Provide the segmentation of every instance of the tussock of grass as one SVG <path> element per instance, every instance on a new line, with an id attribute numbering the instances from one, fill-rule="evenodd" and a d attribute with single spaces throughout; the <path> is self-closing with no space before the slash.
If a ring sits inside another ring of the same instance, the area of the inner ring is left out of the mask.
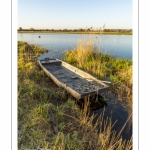
<path id="1" fill-rule="evenodd" d="M 80 110 L 75 103 L 71 100 L 67 98 L 64 90 L 56 86 L 53 82 L 39 67 L 35 61 L 30 56 L 28 59 L 28 49 L 31 54 L 35 55 L 39 50 L 36 46 L 32 46 L 22 42 L 18 42 L 18 149 L 35 149 L 68 150 L 79 150 L 102 149 L 116 149 L 121 150 L 125 149 L 127 150 L 131 149 L 132 145 L 132 138 L 129 142 L 124 140 L 119 136 L 116 140 L 117 135 L 114 135 L 111 129 L 112 125 L 111 120 L 107 120 L 107 124 L 102 117 L 93 126 L 93 119 L 96 117 L 93 115 L 89 117 L 89 103 L 88 98 L 86 102 L 83 110 Z M 99 135 L 97 131 L 101 124 L 106 127 L 104 130 L 101 126 L 101 132 Z M 113 143 L 111 137 L 113 136 L 114 138 Z M 44 50 L 40 52 L 44 52 Z"/>

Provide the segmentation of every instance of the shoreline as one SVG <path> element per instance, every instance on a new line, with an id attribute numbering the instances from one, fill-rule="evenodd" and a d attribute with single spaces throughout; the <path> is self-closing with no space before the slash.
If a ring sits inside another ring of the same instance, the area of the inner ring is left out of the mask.
<path id="1" fill-rule="evenodd" d="M 102 34 L 111 35 L 133 35 L 132 32 L 79 32 L 67 31 L 69 32 L 63 31 L 65 32 L 59 31 L 17 31 L 17 33 L 38 33 L 53 34 L 97 34 L 104 35 Z"/>

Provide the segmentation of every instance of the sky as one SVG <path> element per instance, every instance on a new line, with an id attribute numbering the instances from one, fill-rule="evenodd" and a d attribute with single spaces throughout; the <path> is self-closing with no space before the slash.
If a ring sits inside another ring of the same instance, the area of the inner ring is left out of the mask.
<path id="1" fill-rule="evenodd" d="M 76 0 L 18 0 L 17 7 L 17 28 L 21 27 L 24 29 L 28 29 L 32 28 L 37 29 L 76 29 L 83 28 L 81 29 L 90 28 L 97 29 L 102 28 L 104 24 L 106 29 L 132 29 L 132 0 L 80 0 L 82 1 Z"/>

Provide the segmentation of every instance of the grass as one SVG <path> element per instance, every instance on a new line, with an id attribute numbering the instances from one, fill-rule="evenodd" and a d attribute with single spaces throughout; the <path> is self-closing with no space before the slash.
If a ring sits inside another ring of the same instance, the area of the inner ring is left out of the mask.
<path id="1" fill-rule="evenodd" d="M 63 55 L 63 59 L 67 62 L 91 74 L 101 80 L 108 80 L 111 82 L 110 87 L 110 93 L 114 95 L 121 101 L 125 101 L 127 105 L 126 109 L 127 109 L 129 116 L 132 112 L 132 60 L 117 58 L 111 55 L 109 55 L 105 53 L 102 54 L 99 46 L 100 44 L 100 39 L 88 38 L 89 39 L 83 38 L 81 39 L 80 39 L 76 48 L 71 51 L 66 51 Z M 132 116 L 129 123 L 131 126 L 132 120 Z M 94 46 L 94 43 L 96 43 L 97 47 Z"/>
<path id="2" fill-rule="evenodd" d="M 89 113 L 89 101 L 90 100 L 86 99 L 84 105 L 84 109 L 79 109 L 73 100 L 67 97 L 64 90 L 56 86 L 53 82 L 40 68 L 31 56 L 34 55 L 38 56 L 46 50 L 39 48 L 34 45 L 30 45 L 24 42 L 19 41 L 18 44 L 18 150 L 26 149 L 67 150 L 81 150 L 100 149 L 107 150 L 111 149 L 124 150 L 130 150 L 132 146 L 132 138 L 128 141 L 122 139 L 121 134 L 117 135 L 115 131 L 112 131 L 113 124 L 110 117 L 106 120 L 104 120 L 103 113 L 94 125 L 93 122 L 95 115 L 90 116 Z M 102 129 L 100 133 L 98 133 L 98 128 Z"/>
<path id="3" fill-rule="evenodd" d="M 95 47 L 93 43 L 98 42 L 94 40 L 96 39 L 88 38 L 90 39 L 81 39 L 78 44 L 76 48 L 71 51 L 66 51 L 63 55 L 63 59 L 67 62 L 89 73 L 102 80 L 108 80 L 112 83 L 110 84 L 112 93 L 116 93 L 114 94 L 121 100 L 125 100 L 128 104 L 131 109 L 132 107 L 132 60 L 117 58 L 111 55 L 105 54 L 107 53 L 102 54 L 100 49 L 99 47 Z M 100 43 L 96 44 L 99 45 L 99 44 Z"/>

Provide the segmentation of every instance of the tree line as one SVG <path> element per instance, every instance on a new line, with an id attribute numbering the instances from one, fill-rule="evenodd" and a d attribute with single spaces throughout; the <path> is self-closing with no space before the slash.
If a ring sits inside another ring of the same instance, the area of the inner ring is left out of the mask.
<path id="1" fill-rule="evenodd" d="M 24 29 L 21 27 L 19 27 L 18 31 L 44 31 L 59 32 L 102 32 L 100 31 L 107 32 L 132 32 L 132 29 L 105 29 L 107 28 L 103 29 L 99 28 L 100 29 L 94 29 L 91 27 L 92 28 L 81 29 L 83 28 L 75 29 L 33 29 L 35 28 Z"/>

